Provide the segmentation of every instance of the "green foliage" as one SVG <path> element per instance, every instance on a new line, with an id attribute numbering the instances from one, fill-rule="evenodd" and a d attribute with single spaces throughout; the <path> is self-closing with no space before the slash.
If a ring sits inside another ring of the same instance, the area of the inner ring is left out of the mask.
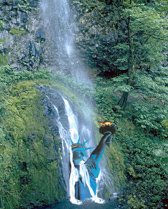
<path id="1" fill-rule="evenodd" d="M 25 29 L 19 28 L 11 28 L 9 32 L 9 33 L 13 35 L 20 36 L 27 34 L 26 33 Z"/>
<path id="2" fill-rule="evenodd" d="M 126 178 L 125 177 L 125 170 L 124 157 L 119 144 L 113 139 L 113 142 L 112 142 L 110 147 L 108 148 L 107 149 L 107 162 L 110 174 L 111 176 L 109 177 L 113 180 L 115 189 L 116 191 L 121 189 L 125 183 Z"/>
<path id="3" fill-rule="evenodd" d="M 43 69 L 33 72 L 25 70 L 21 71 L 16 71 L 13 69 L 8 65 L 0 67 L 0 81 L 1 85 L 3 85 L 7 86 L 15 84 L 20 81 L 31 80 L 35 80 L 50 79 L 50 75 L 48 71 L 44 69 Z"/>
<path id="4" fill-rule="evenodd" d="M 134 124 L 143 129 L 147 133 L 151 133 L 155 136 L 158 136 L 166 139 L 168 135 L 168 131 L 164 122 L 162 121 L 166 121 L 168 117 L 168 99 L 167 94 L 168 90 L 167 86 L 168 80 L 167 68 L 162 68 L 159 70 L 154 71 L 150 74 L 140 72 L 136 74 L 135 80 L 134 87 L 127 85 L 125 81 L 126 81 L 128 77 L 124 75 L 111 79 L 107 80 L 99 78 L 97 80 L 97 87 L 96 91 L 97 91 L 95 98 L 97 102 L 97 107 L 100 108 L 99 110 L 107 120 L 114 118 L 117 112 L 117 117 L 124 114 L 132 120 Z M 128 105 L 127 109 L 124 113 L 116 104 L 123 90 L 131 93 L 128 99 Z"/>
<path id="5" fill-rule="evenodd" d="M 120 107 L 116 106 L 116 101 L 120 95 L 119 93 L 115 91 L 116 87 L 124 82 L 125 76 L 107 80 L 101 78 L 97 78 L 97 84 L 95 97 L 97 105 L 99 117 L 99 120 L 108 120 L 114 122 L 118 128 L 115 141 L 112 144 L 110 148 L 110 154 L 108 154 L 108 163 L 111 175 L 114 176 L 115 181 L 119 188 L 125 187 L 122 201 L 124 205 L 128 204 L 128 208 L 149 208 L 154 209 L 159 205 L 161 209 L 163 207 L 162 199 L 166 198 L 168 164 L 167 141 L 162 140 L 166 138 L 166 119 L 162 120 L 167 117 L 165 111 L 167 102 L 166 97 L 161 103 L 160 98 L 157 98 L 158 92 L 164 86 L 160 85 L 161 80 L 156 79 L 152 80 L 153 84 L 148 83 L 148 88 L 144 81 L 145 91 L 144 87 L 142 92 L 138 90 L 131 94 L 130 97 L 131 102 L 128 102 L 128 108 L 124 111 L 120 109 Z M 156 84 L 156 88 L 149 91 L 149 86 Z M 146 128 L 141 126 L 145 123 L 147 123 Z M 149 93 L 153 94 L 152 101 Z M 165 81 L 164 75 L 162 82 Z M 159 74 L 163 73 L 165 76 L 165 71 Z M 145 117 L 142 121 L 141 117 Z M 116 179 L 114 175 L 118 175 Z M 124 184 L 125 180 L 127 184 Z M 152 136 L 157 135 L 157 137 Z M 152 133 L 152 135 L 148 133 Z"/>
<path id="6" fill-rule="evenodd" d="M 88 58 L 87 61 L 97 67 L 99 72 L 106 71 L 123 70 L 128 69 L 130 60 L 130 49 L 129 43 L 131 38 L 134 60 L 135 70 L 146 69 L 160 64 L 164 57 L 162 52 L 165 50 L 168 34 L 167 27 L 166 9 L 163 11 L 158 11 L 159 2 L 155 4 L 152 0 L 150 4 L 146 0 L 134 1 L 107 1 L 112 3 L 110 4 L 106 5 L 105 1 L 85 1 L 85 3 L 79 0 L 73 1 L 78 11 L 79 17 L 78 19 L 81 30 L 79 37 L 78 45 Z M 166 8 L 166 3 L 164 2 L 159 5 Z M 130 16 L 130 23 L 128 26 L 128 20 Z M 127 36 L 130 31 L 130 37 Z"/>
<path id="7" fill-rule="evenodd" d="M 0 158 L 0 204 L 2 209 L 31 208 L 34 206 L 40 206 L 44 204 L 50 204 L 65 197 L 64 191 L 60 183 L 59 172 L 59 160 L 60 154 L 58 150 L 60 146 L 59 139 L 50 132 L 47 119 L 44 116 L 40 93 L 36 88 L 39 83 L 43 83 L 41 79 L 49 79 L 48 73 L 44 71 L 41 71 L 34 73 L 27 71 L 17 72 L 13 70 L 8 66 L 0 67 L 0 86 L 1 90 L 0 97 Z"/>
<path id="8" fill-rule="evenodd" d="M 136 5 L 131 8 L 125 10 L 126 15 L 127 17 L 127 15 L 131 17 L 131 24 L 130 26 L 131 34 L 133 37 L 133 41 L 134 55 L 136 64 L 138 67 L 142 66 L 147 65 L 151 67 L 155 66 L 154 67 L 159 65 L 163 59 L 163 55 L 162 53 L 164 49 L 167 38 L 168 33 L 166 25 L 167 25 L 166 20 L 156 11 L 153 8 L 142 5 L 142 6 Z"/>
<path id="9" fill-rule="evenodd" d="M 130 195 L 128 198 L 128 204 L 131 209 L 143 209 L 147 208 L 143 202 L 142 200 L 142 202 L 134 195 Z"/>
<path id="10" fill-rule="evenodd" d="M 152 133 L 157 136 L 159 135 L 163 135 L 166 139 L 167 135 L 167 131 L 162 124 L 164 124 L 163 121 L 165 121 L 168 116 L 168 111 L 167 106 L 163 106 L 162 110 L 159 105 L 152 105 L 146 104 L 148 103 L 142 105 L 141 103 L 134 105 L 134 111 L 135 109 L 134 116 L 135 116 L 134 118 L 137 124 L 138 125 L 139 125 L 144 129 Z"/>
<path id="11" fill-rule="evenodd" d="M 37 6 L 39 1 L 40 0 L 32 0 L 34 1 L 28 0 L 9 0 L 6 2 L 7 1 L 2 1 L 0 2 L 0 6 L 2 6 L 6 3 L 8 5 L 16 7 L 21 11 L 27 12 L 30 11 L 34 10 Z"/>
<path id="12" fill-rule="evenodd" d="M 134 103 L 132 107 L 134 112 L 133 117 L 135 121 L 136 122 L 142 127 L 147 130 L 154 133 L 156 135 L 160 135 L 166 138 L 168 135 L 168 133 L 166 129 L 163 125 L 163 121 L 167 119 L 168 117 L 168 108 L 167 104 L 168 102 L 167 91 L 168 93 L 167 82 L 168 84 L 167 69 L 165 68 L 161 68 L 160 70 L 154 71 L 153 71 L 152 75 L 148 76 L 148 78 L 146 74 L 142 73 L 137 74 L 137 85 L 135 85 L 138 90 L 134 92 L 134 97 L 139 98 L 137 97 L 141 97 L 141 100 L 138 99 L 138 101 Z"/>
<path id="13" fill-rule="evenodd" d="M 166 57 L 164 52 L 165 52 L 167 44 L 166 45 L 168 34 L 167 25 L 167 21 L 164 13 L 159 13 L 155 8 L 148 5 L 141 4 L 137 4 L 133 1 L 130 1 L 125 4 L 122 15 L 125 20 L 125 27 L 123 32 L 121 32 L 123 39 L 114 47 L 116 51 L 114 52 L 117 54 L 116 59 L 114 63 L 119 69 L 128 69 L 127 76 L 128 74 L 128 79 L 126 80 L 125 85 L 130 86 L 129 90 L 126 86 L 118 88 L 123 89 L 123 94 L 121 99 L 124 98 L 124 93 L 128 92 L 135 87 L 135 79 L 140 69 L 141 73 L 145 70 L 149 70 L 159 69 Z M 125 108 L 127 102 L 127 98 L 121 103 L 121 107 Z M 150 76 L 146 74 L 146 79 Z M 144 84 L 139 82 L 139 86 Z"/>
<path id="14" fill-rule="evenodd" d="M 6 100 L 6 112 L 5 116 L 2 120 L 3 128 L 5 131 L 6 135 L 10 136 L 9 144 L 7 149 L 12 149 L 11 158 L 14 158 L 13 163 L 18 169 L 17 173 L 14 169 L 13 164 L 11 164 L 10 175 L 9 180 L 15 182 L 14 185 L 9 183 L 3 178 L 0 180 L 4 182 L 2 188 L 5 189 L 5 184 L 7 184 L 7 191 L 4 191 L 2 197 L 4 208 L 16 208 L 14 201 L 19 205 L 23 207 L 29 206 L 31 204 L 36 205 L 40 205 L 44 202 L 51 203 L 61 198 L 63 191 L 59 183 L 59 172 L 58 164 L 56 159 L 59 157 L 59 153 L 56 153 L 54 147 L 57 143 L 58 148 L 58 140 L 51 135 L 48 130 L 46 120 L 43 114 L 43 110 L 40 104 L 40 96 L 34 85 L 37 85 L 30 81 L 26 83 L 26 81 L 13 87 L 9 96 Z M 46 147 L 45 144 L 46 137 L 50 142 Z M 8 175 L 8 171 L 4 168 L 3 173 Z M 12 191 L 16 193 L 11 200 Z M 5 156 L 9 154 L 5 148 Z M 5 198 L 9 198 L 7 203 Z M 14 197 L 17 193 L 18 198 Z M 6 162 L 5 158 L 2 162 Z M 11 203 L 11 207 L 7 204 Z M 5 194 L 8 192 L 9 196 Z M 40 183 L 43 182 L 43 185 Z"/>
<path id="15" fill-rule="evenodd" d="M 3 20 L 0 20 L 0 30 L 2 30 L 4 25 L 4 24 Z"/>
<path id="16" fill-rule="evenodd" d="M 8 56 L 0 53 L 0 66 L 5 65 L 9 64 L 8 63 Z"/>
<path id="17" fill-rule="evenodd" d="M 131 165 L 136 173 L 136 176 L 131 174 L 130 172 L 127 172 L 128 184 L 128 194 L 133 195 L 139 200 L 143 202 L 146 208 L 155 208 L 158 204 L 162 205 L 161 200 L 166 196 L 166 192 L 167 184 L 165 179 L 167 178 L 167 165 L 168 159 L 164 164 L 162 160 L 166 157 L 163 151 L 158 158 L 157 151 L 159 149 L 163 149 L 165 143 L 160 143 L 158 139 L 151 139 L 141 134 L 136 130 L 132 136 L 130 133 L 129 137 L 124 135 L 122 139 L 123 148 L 125 153 L 125 156 L 127 160 L 127 166 Z M 129 195 L 128 197 L 128 204 L 130 204 Z M 131 203 L 132 206 L 132 200 Z"/>
<path id="18" fill-rule="evenodd" d="M 163 128 L 164 126 L 167 130 L 168 128 L 168 120 L 163 120 L 162 122 Z"/>
<path id="19" fill-rule="evenodd" d="M 99 111 L 99 114 L 104 117 L 102 118 L 105 120 L 114 120 L 113 107 L 114 106 L 115 106 L 116 99 L 117 99 L 115 95 L 111 93 L 115 90 L 114 89 L 113 82 L 110 80 L 106 80 L 101 78 L 97 78 L 95 95 L 94 96 L 95 102 L 96 100 L 96 105 Z"/>
<path id="20" fill-rule="evenodd" d="M 133 2 L 135 1 L 131 1 L 126 4 L 122 14 L 125 21 L 125 26 L 121 36 L 123 37 L 121 41 L 114 47 L 116 55 L 116 59 L 114 63 L 119 69 L 123 70 L 128 70 L 127 74 L 128 78 L 126 81 L 124 88 L 118 87 L 123 90 L 123 94 L 121 99 L 119 103 L 121 107 L 125 108 L 127 101 L 127 96 L 124 100 L 124 94 L 134 88 L 134 84 L 136 75 L 139 70 L 143 71 L 148 69 L 152 69 L 160 66 L 165 57 L 163 51 L 165 51 L 167 37 L 168 31 L 166 25 L 166 18 L 163 18 L 160 13 L 159 13 L 152 7 L 146 6 L 143 4 L 137 4 Z M 130 86 L 128 90 L 128 85 Z"/>
<path id="21" fill-rule="evenodd" d="M 4 37 L 2 40 L 0 37 L 0 44 L 3 44 L 5 41 Z"/>

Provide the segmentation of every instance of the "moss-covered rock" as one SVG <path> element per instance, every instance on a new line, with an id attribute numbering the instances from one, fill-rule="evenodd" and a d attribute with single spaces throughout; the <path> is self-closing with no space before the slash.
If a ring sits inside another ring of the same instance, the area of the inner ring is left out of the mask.
<path id="1" fill-rule="evenodd" d="M 50 204 L 64 198 L 65 196 L 64 190 L 61 183 L 59 164 L 59 159 L 60 155 L 59 151 L 60 143 L 59 137 L 53 134 L 49 129 L 47 119 L 44 115 L 44 111 L 41 102 L 41 97 L 40 93 L 36 87 L 36 83 L 32 81 L 24 81 L 12 86 L 9 91 L 5 101 L 5 112 L 1 120 L 2 124 L 0 136 L 0 162 L 1 166 L 0 179 L 1 208 L 5 209 L 26 208 L 31 208 L 34 206 L 39 206 L 45 204 Z"/>
<path id="2" fill-rule="evenodd" d="M 113 180 L 116 191 L 118 191 L 124 186 L 126 178 L 125 177 L 125 171 L 124 156 L 119 145 L 119 144 L 116 143 L 116 141 L 113 141 L 109 149 L 107 149 L 107 153 L 108 165 L 111 176 L 112 181 Z"/>
<path id="3" fill-rule="evenodd" d="M 8 63 L 8 55 L 0 53 L 0 66 L 3 65 L 7 65 Z M 1 40 L 0 39 L 0 41 L 1 41 Z"/>
<path id="4" fill-rule="evenodd" d="M 10 34 L 18 36 L 24 35 L 26 33 L 25 29 L 19 28 L 11 28 L 9 32 Z"/>

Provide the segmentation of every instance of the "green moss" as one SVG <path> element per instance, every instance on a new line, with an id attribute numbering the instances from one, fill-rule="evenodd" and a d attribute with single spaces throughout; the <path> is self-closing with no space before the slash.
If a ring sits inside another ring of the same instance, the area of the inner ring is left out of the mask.
<path id="1" fill-rule="evenodd" d="M 125 183 L 126 178 L 125 175 L 125 170 L 124 157 L 121 150 L 120 145 L 115 142 L 117 141 L 113 141 L 109 148 L 107 150 L 107 158 L 109 170 L 111 175 L 111 179 L 113 180 L 114 186 L 116 191 L 121 189 L 121 187 L 123 187 Z"/>
<path id="2" fill-rule="evenodd" d="M 164 129 L 168 129 L 168 120 L 163 120 L 162 122 L 162 126 L 166 128 Z"/>
<path id="3" fill-rule="evenodd" d="M 1 143 L 0 150 L 0 157 L 3 152 L 3 160 L 0 160 L 1 166 L 3 169 L 3 173 L 0 173 L 0 182 L 1 204 L 3 209 L 14 209 L 19 207 L 26 208 L 30 208 L 34 205 L 37 206 L 54 203 L 55 201 L 63 199 L 65 195 L 60 183 L 58 159 L 60 155 L 57 149 L 56 152 L 54 147 L 60 148 L 59 139 L 51 134 L 48 127 L 48 122 L 43 113 L 40 94 L 36 87 L 36 82 L 30 81 L 24 81 L 12 86 L 8 93 L 5 104 L 6 109 L 5 115 L 1 120 L 3 127 L 3 131 Z"/>
<path id="4" fill-rule="evenodd" d="M 146 209 L 147 208 L 144 204 L 144 202 L 139 200 L 135 195 L 130 195 L 128 198 L 128 202 L 129 208 L 134 209 Z"/>
<path id="5" fill-rule="evenodd" d="M 3 38 L 0 38 L 0 44 L 2 44 L 7 40 L 5 38 L 1 39 Z"/>
<path id="6" fill-rule="evenodd" d="M 3 54 L 0 54 L 0 66 L 5 65 L 9 64 L 8 63 L 8 56 Z"/>
<path id="7" fill-rule="evenodd" d="M 0 20 L 0 30 L 2 30 L 4 25 L 4 21 L 2 20 Z"/>
<path id="8" fill-rule="evenodd" d="M 20 36 L 27 34 L 26 33 L 25 29 L 19 28 L 11 28 L 9 32 L 9 33 L 13 35 Z"/>

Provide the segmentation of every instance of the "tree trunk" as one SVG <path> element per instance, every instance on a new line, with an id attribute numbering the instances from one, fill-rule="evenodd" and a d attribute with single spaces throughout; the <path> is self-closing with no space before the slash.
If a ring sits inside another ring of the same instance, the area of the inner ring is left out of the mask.
<path id="1" fill-rule="evenodd" d="M 128 73 L 127 71 L 128 78 L 126 82 L 126 84 L 131 86 L 133 82 L 134 78 L 134 55 L 133 44 L 133 40 L 131 32 L 131 17 L 128 17 L 127 30 L 128 32 L 127 37 L 127 41 L 129 48 L 128 66 Z M 119 106 L 124 109 L 126 108 L 128 98 L 129 94 L 129 92 L 123 92 L 123 93 L 118 103 Z M 130 4 L 133 2 L 130 0 Z"/>

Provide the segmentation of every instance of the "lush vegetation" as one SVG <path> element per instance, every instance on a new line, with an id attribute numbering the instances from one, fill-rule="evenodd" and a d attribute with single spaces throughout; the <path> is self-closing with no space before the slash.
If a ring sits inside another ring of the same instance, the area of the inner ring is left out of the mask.
<path id="1" fill-rule="evenodd" d="M 0 169 L 0 208 L 4 209 L 31 208 L 53 204 L 66 198 L 64 186 L 62 180 L 60 168 L 60 152 L 61 142 L 57 134 L 52 131 L 49 120 L 45 114 L 45 108 L 43 103 L 44 97 L 37 87 L 42 86 L 51 86 L 69 97 L 72 102 L 75 102 L 79 112 L 82 101 L 78 101 L 76 95 L 72 92 L 78 87 L 78 93 L 88 96 L 91 92 L 87 89 L 85 89 L 71 79 L 59 73 L 51 77 L 49 70 L 43 69 L 34 72 L 25 70 L 17 71 L 8 65 L 4 65 L 0 67 Z"/>
<path id="2" fill-rule="evenodd" d="M 8 66 L 4 66 L 0 68 L 0 86 L 1 90 L 0 97 L 0 164 L 0 208 L 6 209 L 23 208 L 31 208 L 34 206 L 39 206 L 52 203 L 64 197 L 64 190 L 61 186 L 59 178 L 59 152 L 54 147 L 60 148 L 59 141 L 57 137 L 53 135 L 49 129 L 48 122 L 46 118 L 45 118 L 41 95 L 37 88 L 37 85 L 47 83 L 45 79 L 49 79 L 49 75 L 43 71 L 39 71 L 33 74 L 27 71 L 15 72 Z"/>
<path id="3" fill-rule="evenodd" d="M 106 56 L 106 61 L 107 65 L 111 65 L 113 69 L 107 68 L 99 68 L 100 72 L 100 76 L 96 78 L 96 93 L 95 97 L 98 109 L 98 113 L 102 116 L 102 119 L 112 121 L 118 125 L 118 132 L 114 144 L 121 146 L 124 159 L 125 168 L 121 167 L 125 174 L 126 180 L 126 184 L 122 201 L 127 202 L 129 208 L 167 208 L 168 153 L 168 144 L 167 140 L 168 134 L 167 120 L 168 116 L 168 78 L 167 55 L 167 36 L 168 30 L 166 22 L 167 10 L 167 1 L 120 1 L 107 1 L 111 15 L 114 10 L 121 13 L 116 13 L 116 18 L 117 30 L 118 36 L 116 42 L 113 42 L 112 49 L 107 46 L 110 57 L 110 61 Z M 105 55 L 108 52 L 104 51 Z M 117 4 L 119 7 L 117 10 Z"/>
<path id="4" fill-rule="evenodd" d="M 107 151 L 108 164 L 111 177 L 114 181 L 114 186 L 120 193 L 120 201 L 127 209 L 154 209 L 158 208 L 163 209 L 168 207 L 168 140 L 168 86 L 167 45 L 168 37 L 167 14 L 168 4 L 167 0 L 84 0 L 70 0 L 77 12 L 77 18 L 80 29 L 76 39 L 77 48 L 82 52 L 85 63 L 89 65 L 95 88 L 95 92 L 85 89 L 74 82 L 67 76 L 57 75 L 51 78 L 47 71 L 38 69 L 29 71 L 22 69 L 17 70 L 8 65 L 10 54 L 8 50 L 0 51 L 0 208 L 6 209 L 27 208 L 49 204 L 62 199 L 65 195 L 58 178 L 59 174 L 59 167 L 58 163 L 59 153 L 52 148 L 59 144 L 57 138 L 51 134 L 41 101 L 42 97 L 36 86 L 43 84 L 54 86 L 66 94 L 80 106 L 80 101 L 77 100 L 73 90 L 86 97 L 93 96 L 98 121 L 111 121 L 117 124 L 118 130 L 115 138 Z M 17 26 L 9 29 L 8 33 L 19 38 L 23 36 L 29 32 L 24 28 Z M 31 11 L 31 5 L 33 1 L 16 1 L 16 5 L 24 12 Z M 4 29 L 6 22 L 0 19 L 0 31 Z M 6 41 L 3 37 L 0 41 L 0 47 Z M 11 5 L 13 1 L 9 1 L 6 5 Z M 108 199 L 109 193 L 105 192 Z"/>
<path id="5" fill-rule="evenodd" d="M 112 121 L 117 124 L 118 128 L 117 134 L 111 146 L 110 150 L 106 150 L 112 167 L 111 173 L 117 175 L 117 180 L 113 174 L 113 178 L 118 185 L 120 185 L 120 189 L 123 188 L 123 199 L 121 200 L 128 204 L 128 208 L 162 208 L 167 195 L 167 185 L 168 163 L 168 148 L 167 150 L 168 143 L 164 135 L 167 134 L 166 130 L 162 124 L 162 119 L 159 123 L 160 114 L 154 114 L 153 107 L 149 101 L 143 100 L 141 102 L 132 96 L 132 102 L 128 103 L 127 107 L 124 111 L 116 104 L 120 95 L 116 93 L 113 79 L 108 80 L 101 78 L 97 79 L 96 99 L 98 110 L 99 120 L 103 120 Z M 157 124 L 153 118 L 153 114 L 157 120 Z M 113 159 L 115 155 L 117 159 Z M 141 111 L 136 111 L 137 108 Z M 124 165 L 122 164 L 124 159 Z M 157 108 L 161 111 L 159 107 Z"/>

